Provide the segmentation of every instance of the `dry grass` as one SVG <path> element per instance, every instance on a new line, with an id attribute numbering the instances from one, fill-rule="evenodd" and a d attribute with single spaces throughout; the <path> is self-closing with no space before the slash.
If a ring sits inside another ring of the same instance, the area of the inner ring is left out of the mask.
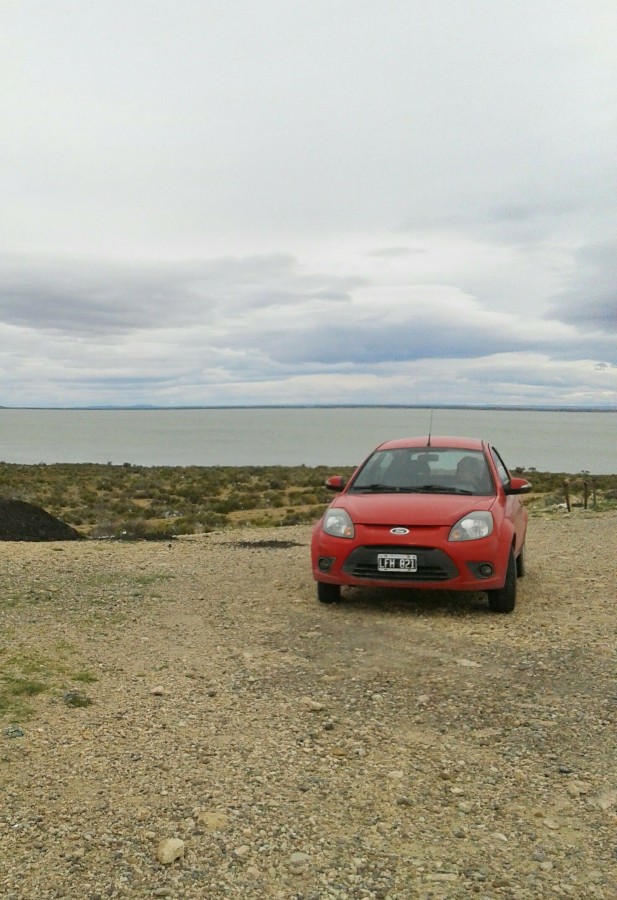
<path id="1" fill-rule="evenodd" d="M 41 507 L 89 537 L 169 537 L 180 534 L 200 533 L 248 524 L 262 526 L 302 524 L 316 520 L 333 496 L 324 486 L 324 479 L 333 471 L 324 467 L 147 467 L 130 465 L 92 464 L 21 465 L 0 463 L 0 496 L 22 500 Z M 584 505 L 584 481 L 588 482 L 588 508 L 607 509 L 617 504 L 617 475 L 588 477 L 585 473 L 569 477 L 572 504 Z M 534 483 L 534 493 L 525 499 L 530 511 L 547 511 L 564 503 L 564 473 L 542 473 L 517 469 L 516 473 L 529 478 Z M 354 470 L 350 467 L 336 470 L 347 477 Z"/>

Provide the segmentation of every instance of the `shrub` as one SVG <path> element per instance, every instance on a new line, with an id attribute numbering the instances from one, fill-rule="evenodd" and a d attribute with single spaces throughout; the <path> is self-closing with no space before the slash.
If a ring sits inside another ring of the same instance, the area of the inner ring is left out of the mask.
<path id="1" fill-rule="evenodd" d="M 165 534 L 221 528 L 239 516 L 255 523 L 271 524 L 275 520 L 287 525 L 314 521 L 332 498 L 323 481 L 335 469 L 323 467 L 250 466 L 246 467 L 150 467 L 102 464 L 83 464 L 25 465 L 0 463 L 0 494 L 40 506 L 66 523 L 91 534 L 114 535 L 119 529 L 134 530 L 138 522 L 144 534 L 161 533 Z M 513 472 L 532 481 L 533 493 L 523 500 L 528 506 L 542 509 L 543 498 L 549 496 L 551 504 L 563 502 L 564 473 L 539 472 L 519 465 Z M 568 475 L 573 502 L 583 496 L 585 480 L 597 496 L 596 509 L 612 508 L 617 502 L 617 475 L 591 476 L 585 472 Z M 336 472 L 347 478 L 354 467 L 336 467 Z M 278 520 L 274 511 L 284 511 Z"/>

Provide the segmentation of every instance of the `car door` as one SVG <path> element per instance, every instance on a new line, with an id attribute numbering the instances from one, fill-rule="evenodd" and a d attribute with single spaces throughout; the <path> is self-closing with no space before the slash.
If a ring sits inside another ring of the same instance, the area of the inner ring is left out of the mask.
<path id="1" fill-rule="evenodd" d="M 505 515 L 512 522 L 516 536 L 516 552 L 518 553 L 525 536 L 527 520 L 527 513 L 517 494 L 506 494 Z M 510 474 L 498 451 L 493 447 L 491 447 L 491 455 L 504 491 L 507 491 L 510 484 Z"/>

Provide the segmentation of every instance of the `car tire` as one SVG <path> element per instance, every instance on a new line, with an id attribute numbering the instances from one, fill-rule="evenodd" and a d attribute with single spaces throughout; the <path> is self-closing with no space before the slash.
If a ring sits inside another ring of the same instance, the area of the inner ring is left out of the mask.
<path id="1" fill-rule="evenodd" d="M 525 576 L 525 546 L 523 545 L 518 556 L 516 558 L 516 574 L 518 578 Z"/>
<path id="2" fill-rule="evenodd" d="M 338 602 L 340 599 L 340 585 L 320 582 L 317 582 L 317 595 L 319 602 L 326 604 L 330 604 Z"/>
<path id="3" fill-rule="evenodd" d="M 510 613 L 515 609 L 516 598 L 517 568 L 513 549 L 511 549 L 509 557 L 504 586 L 500 589 L 491 590 L 487 592 L 488 596 L 488 602 L 490 610 L 497 613 Z"/>

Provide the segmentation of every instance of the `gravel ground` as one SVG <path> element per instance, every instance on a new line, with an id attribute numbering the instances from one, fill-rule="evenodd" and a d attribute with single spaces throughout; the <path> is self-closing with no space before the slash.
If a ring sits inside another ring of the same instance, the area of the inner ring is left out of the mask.
<path id="1" fill-rule="evenodd" d="M 180 539 L 171 543 L 93 543 L 3 544 L 0 560 L 0 661 L 3 679 L 20 675 L 44 682 L 47 690 L 31 698 L 31 718 L 0 711 L 0 894 L 4 899 L 87 898 L 419 898 L 428 899 L 617 898 L 617 817 L 615 631 L 617 515 L 579 513 L 530 520 L 526 577 L 520 580 L 517 609 L 511 616 L 490 615 L 483 596 L 348 591 L 335 608 L 317 604 L 310 572 L 307 527 L 243 530 Z"/>

